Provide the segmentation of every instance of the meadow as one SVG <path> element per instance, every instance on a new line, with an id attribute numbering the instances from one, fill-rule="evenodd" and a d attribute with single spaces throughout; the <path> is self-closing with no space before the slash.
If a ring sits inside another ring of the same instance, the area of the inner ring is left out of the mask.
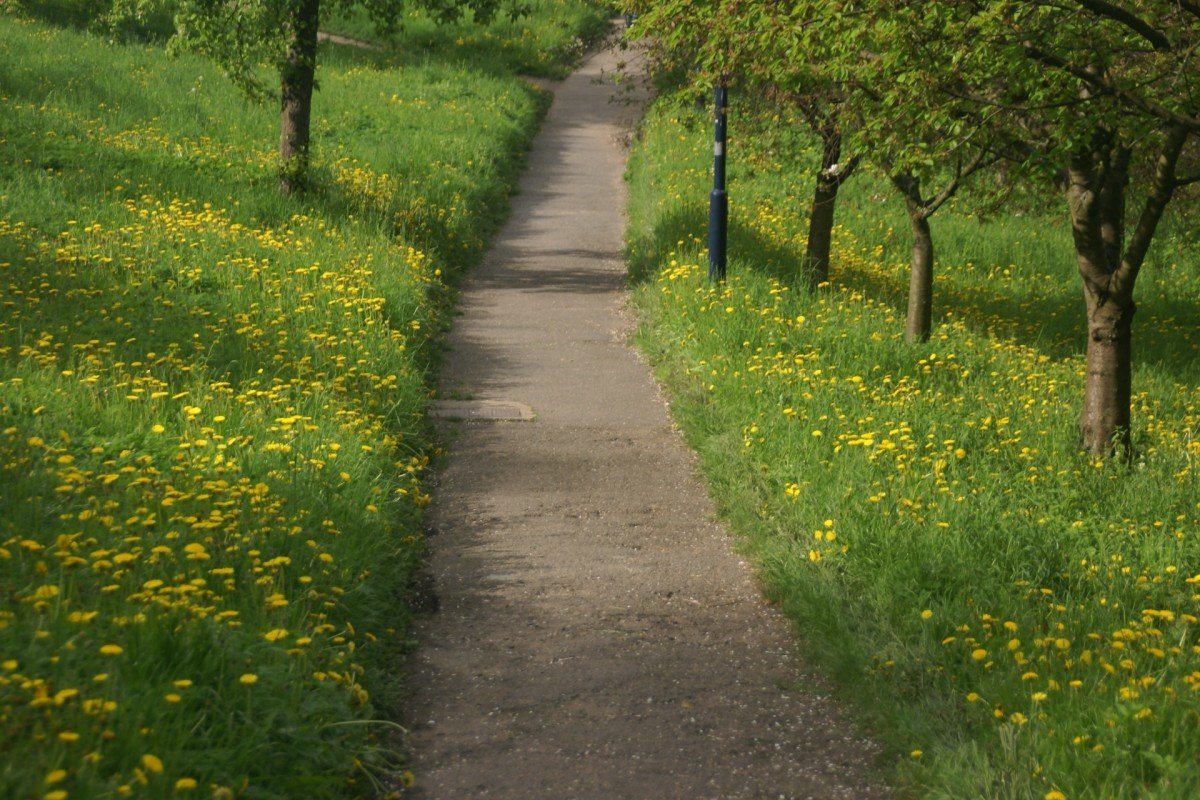
<path id="1" fill-rule="evenodd" d="M 903 208 L 883 178 L 865 171 L 845 186 L 839 204 L 831 282 L 810 295 L 796 271 L 803 255 L 815 155 L 793 120 L 756 118 L 735 103 L 730 125 L 730 267 L 723 286 L 707 281 L 705 226 L 711 175 L 711 119 L 680 97 L 667 95 L 650 111 L 631 159 L 629 251 L 642 346 L 669 390 L 674 416 L 697 452 L 717 505 L 757 567 L 768 595 L 793 620 L 807 658 L 822 666 L 888 749 L 882 766 L 902 796 L 930 798 L 1188 798 L 1200 783 L 1200 642 L 1200 265 L 1194 232 L 1178 222 L 1157 241 L 1139 284 L 1133 407 L 1136 456 L 1130 464 L 1091 458 L 1076 448 L 1083 379 L 1083 306 L 1065 213 L 1053 200 L 1031 209 L 1003 208 L 981 220 L 967 196 L 932 219 L 938 257 L 933 335 L 927 344 L 907 345 L 902 335 L 909 245 Z"/>
<path id="2" fill-rule="evenodd" d="M 529 0 L 523 4 L 528 13 L 514 17 L 502 11 L 486 24 L 479 24 L 469 15 L 459 22 L 439 23 L 419 8 L 408 11 L 395 32 L 381 33 L 364 9 L 335 10 L 325 28 L 349 37 L 373 42 L 403 58 L 415 53 L 487 72 L 516 73 L 547 78 L 565 78 L 589 44 L 606 34 L 609 25 L 608 18 L 596 5 L 578 0 Z"/>
<path id="3" fill-rule="evenodd" d="M 0 796 L 18 798 L 201 797 L 312 798 L 386 794 L 405 782 L 393 718 L 399 693 L 398 658 L 409 645 L 408 587 L 423 550 L 420 513 L 429 500 L 423 476 L 434 449 L 424 416 L 456 277 L 478 260 L 499 221 L 547 99 L 503 66 L 483 70 L 434 48 L 323 49 L 314 108 L 314 185 L 299 199 L 279 197 L 275 159 L 277 110 L 244 100 L 208 62 L 33 19 L 6 5 L 0 21 L 0 447 Z M 600 17 L 583 3 L 546 2 L 538 14 L 569 7 L 576 22 Z M 573 52 L 561 48 L 552 69 L 563 70 Z"/>

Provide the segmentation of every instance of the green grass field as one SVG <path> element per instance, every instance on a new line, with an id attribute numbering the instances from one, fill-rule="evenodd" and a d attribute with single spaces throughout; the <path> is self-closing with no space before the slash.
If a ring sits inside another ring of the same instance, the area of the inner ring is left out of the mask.
<path id="1" fill-rule="evenodd" d="M 1083 306 L 1064 213 L 999 214 L 985 224 L 968 216 L 965 202 L 932 219 L 939 256 L 934 333 L 927 345 L 906 345 L 902 333 L 908 249 L 906 216 L 883 179 L 863 173 L 844 188 L 835 240 L 832 285 L 809 296 L 794 271 L 803 254 L 814 157 L 795 136 L 739 136 L 758 127 L 734 116 L 731 125 L 731 264 L 725 286 L 708 284 L 704 249 L 712 123 L 667 97 L 650 116 L 631 162 L 630 254 L 643 324 L 640 340 L 672 394 L 674 413 L 700 456 L 714 496 L 759 568 L 769 593 L 794 621 L 806 651 L 833 675 L 889 747 L 888 770 L 904 795 L 934 798 L 1188 798 L 1200 783 L 1200 646 L 1197 642 L 1200 588 L 1200 251 L 1181 226 L 1156 243 L 1139 285 L 1134 406 L 1136 459 L 1128 466 L 1089 459 L 1075 449 L 1082 385 Z"/>
<path id="2" fill-rule="evenodd" d="M 425 12 L 413 10 L 406 13 L 397 31 L 383 36 L 363 9 L 336 12 L 323 26 L 327 31 L 378 44 L 408 61 L 429 59 L 465 65 L 486 72 L 518 73 L 541 77 L 562 78 L 569 74 L 571 64 L 582 54 L 587 45 L 608 32 L 610 14 L 604 6 L 587 0 L 528 0 L 526 13 L 514 18 L 503 12 L 487 25 L 478 25 L 471 19 L 451 24 L 438 24 Z"/>
<path id="3" fill-rule="evenodd" d="M 476 261 L 503 215 L 526 147 L 545 109 L 545 99 L 502 67 L 482 70 L 434 51 L 413 58 L 334 47 L 323 51 L 314 115 L 314 189 L 300 200 L 284 201 L 276 190 L 276 111 L 245 102 L 208 62 L 5 14 L 0 19 L 0 466 L 0 796 L 18 798 L 203 797 L 316 798 L 375 793 L 402 780 L 393 725 L 397 657 L 408 644 L 405 592 L 423 547 L 419 513 L 429 499 L 421 481 L 432 447 L 423 416 L 455 276 Z"/>

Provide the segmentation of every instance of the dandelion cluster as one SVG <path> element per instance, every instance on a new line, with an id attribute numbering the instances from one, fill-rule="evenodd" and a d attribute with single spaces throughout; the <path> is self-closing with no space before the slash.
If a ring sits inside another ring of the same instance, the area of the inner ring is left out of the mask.
<path id="1" fill-rule="evenodd" d="M 371 578 L 371 550 L 404 550 L 389 529 L 428 501 L 418 480 L 427 458 L 405 442 L 418 421 L 394 411 L 418 405 L 423 385 L 406 354 L 421 319 L 387 319 L 385 297 L 374 294 L 373 259 L 418 287 L 433 280 L 431 261 L 409 247 L 361 253 L 319 220 L 295 216 L 277 230 L 239 225 L 218 209 L 146 196 L 122 203 L 123 220 L 75 223 L 61 231 L 43 232 L 18 223 L 0 225 L 7 312 L 1 327 L 0 494 L 6 513 L 0 524 L 0 569 L 11 592 L 0 608 L 6 650 L 0 671 L 0 719 L 29 745 L 53 750 L 75 784 L 131 787 L 151 781 L 194 781 L 186 763 L 166 764 L 149 755 L 138 766 L 125 735 L 181 751 L 189 722 L 214 704 L 254 703 L 253 691 L 282 692 L 302 709 L 314 699 L 363 706 L 368 700 L 355 650 L 385 631 L 357 631 L 343 596 Z M 315 242 L 346 255 L 327 266 L 306 259 Z M 223 640 L 221 664 L 204 664 L 217 637 Z M 345 544 L 347 533 L 374 541 Z"/>
<path id="2" fill-rule="evenodd" d="M 736 183 L 731 276 L 723 286 L 708 283 L 700 233 L 665 229 L 647 246 L 661 266 L 638 296 L 649 326 L 643 340 L 673 382 L 678 417 L 697 435 L 724 504 L 739 511 L 768 582 L 821 650 L 858 654 L 859 680 L 898 707 L 904 754 L 919 746 L 905 768 L 935 786 L 962 762 L 947 743 L 961 735 L 985 744 L 994 774 L 1005 773 L 1014 757 L 1031 796 L 1090 797 L 1088 786 L 1117 787 L 1110 796 L 1140 796 L 1141 786 L 1195 785 L 1195 723 L 1200 711 L 1200 646 L 1195 642 L 1200 605 L 1200 505 L 1197 501 L 1200 388 L 1194 375 L 1196 315 L 1177 312 L 1182 299 L 1200 292 L 1200 272 L 1179 266 L 1147 278 L 1139 326 L 1156 327 L 1152 341 L 1175 341 L 1178 366 L 1141 368 L 1135 377 L 1136 463 L 1129 467 L 1081 456 L 1075 446 L 1084 361 L 1076 346 L 1054 340 L 1054 320 L 1035 311 L 1051 305 L 1082 326 L 1071 274 L 1042 275 L 1038 247 L 999 242 L 1023 266 L 1006 268 L 949 264 L 935 292 L 946 313 L 928 344 L 905 345 L 899 309 L 904 269 L 866 237 L 889 229 L 871 201 L 842 208 L 853 221 L 835 231 L 834 282 L 809 296 L 786 271 L 803 257 L 803 215 L 778 212 L 799 193 L 798 164 L 743 143 L 749 168 Z M 663 187 L 640 222 L 677 219 L 683 196 L 703 200 L 704 137 L 660 111 L 635 165 Z M 1002 271 L 1034 277 L 997 282 Z"/>
<path id="3" fill-rule="evenodd" d="M 513 173 L 495 157 L 527 140 L 537 116 L 536 99 L 514 79 L 474 79 L 435 66 L 405 81 L 389 70 L 327 72 L 339 103 L 371 109 L 391 127 L 418 119 L 465 118 L 473 122 L 424 149 L 406 149 L 407 165 L 375 158 L 371 121 L 328 144 L 314 165 L 319 185 L 305 204 L 279 201 L 268 137 L 228 112 L 211 136 L 185 130 L 215 102 L 244 107 L 206 64 L 207 81 L 197 82 L 195 60 L 172 61 L 148 48 L 122 48 L 0 15 L 6 47 L 0 66 L 9 79 L 0 97 L 0 557 L 0 746 L 6 757 L 0 796 L 62 798 L 125 796 L 341 797 L 392 761 L 374 703 L 380 665 L 408 644 L 402 593 L 421 552 L 420 511 L 431 501 L 422 481 L 431 450 L 424 420 L 433 338 L 443 327 L 450 294 L 443 273 L 479 255 Z M 400 98 L 426 98 L 425 108 L 375 103 L 385 85 Z M 149 120 L 139 110 L 159 100 L 166 110 Z M 163 99 L 147 94 L 158 83 L 171 89 Z"/>

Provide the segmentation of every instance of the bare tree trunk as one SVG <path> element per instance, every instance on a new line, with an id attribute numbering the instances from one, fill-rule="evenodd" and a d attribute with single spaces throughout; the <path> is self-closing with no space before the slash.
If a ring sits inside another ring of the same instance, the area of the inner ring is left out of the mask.
<path id="1" fill-rule="evenodd" d="M 312 97 L 315 81 L 317 37 L 319 22 L 319 0 L 300 0 L 294 16 L 289 22 L 291 40 L 281 72 L 281 106 L 279 151 L 281 164 L 280 189 L 283 194 L 290 195 L 302 188 L 306 180 L 309 162 Z"/>
<path id="2" fill-rule="evenodd" d="M 1102 138 L 1073 158 L 1067 172 L 1067 194 L 1078 266 L 1083 285 L 1088 325 L 1085 388 L 1080 424 L 1080 447 L 1097 455 L 1118 454 L 1127 457 L 1131 454 L 1131 427 L 1132 322 L 1136 309 L 1133 294 L 1135 282 L 1160 219 L 1177 186 L 1174 169 L 1189 134 L 1180 126 L 1167 130 L 1159 151 L 1153 181 L 1127 248 L 1124 244 L 1124 215 L 1130 151 Z"/>
<path id="3" fill-rule="evenodd" d="M 920 179 L 910 174 L 901 174 L 893 177 L 893 183 L 903 195 L 911 230 L 912 242 L 910 257 L 910 281 L 905 336 L 909 343 L 926 342 L 931 334 L 934 258 L 933 242 L 929 218 L 930 212 L 928 204 L 920 198 Z"/>
<path id="4" fill-rule="evenodd" d="M 838 185 L 819 176 L 817 180 L 812 203 L 805 260 L 805 272 L 810 290 L 814 289 L 820 284 L 828 281 L 829 277 L 831 245 Z"/>
<path id="5" fill-rule="evenodd" d="M 928 198 L 921 196 L 921 179 L 911 172 L 901 170 L 893 173 L 891 179 L 893 184 L 902 195 L 910 224 L 912 239 L 910 258 L 910 282 L 905 333 L 907 343 L 927 342 L 931 334 L 934 266 L 934 249 L 929 218 L 955 195 L 963 180 L 979 170 L 996 163 L 998 159 L 983 147 L 968 160 L 958 158 L 953 177 L 944 183 L 938 193 Z"/>
<path id="6" fill-rule="evenodd" d="M 860 160 L 856 156 L 845 163 L 841 163 L 841 136 L 834 129 L 827 129 L 821 132 L 823 142 L 822 165 L 817 177 L 810 214 L 810 221 L 804 266 L 809 290 L 815 290 L 820 284 L 829 281 L 831 245 L 837 195 L 842 183 L 850 177 Z"/>
<path id="7" fill-rule="evenodd" d="M 1083 406 L 1080 423 L 1080 446 L 1087 451 L 1098 454 L 1105 454 L 1115 451 L 1128 454 L 1131 446 L 1130 427 L 1132 319 L 1136 310 L 1132 298 L 1102 298 L 1085 291 L 1088 322 L 1088 338 L 1086 352 L 1086 372 Z"/>

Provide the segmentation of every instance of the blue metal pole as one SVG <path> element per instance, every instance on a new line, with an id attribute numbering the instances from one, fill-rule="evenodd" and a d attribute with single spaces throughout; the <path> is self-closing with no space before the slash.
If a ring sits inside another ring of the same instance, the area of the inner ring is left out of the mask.
<path id="1" fill-rule="evenodd" d="M 722 81 L 715 88 L 715 120 L 713 188 L 710 198 L 708 237 L 709 265 L 709 279 L 715 282 L 724 281 L 726 274 L 727 252 L 728 203 L 726 189 L 726 126 L 728 101 L 726 84 Z"/>

